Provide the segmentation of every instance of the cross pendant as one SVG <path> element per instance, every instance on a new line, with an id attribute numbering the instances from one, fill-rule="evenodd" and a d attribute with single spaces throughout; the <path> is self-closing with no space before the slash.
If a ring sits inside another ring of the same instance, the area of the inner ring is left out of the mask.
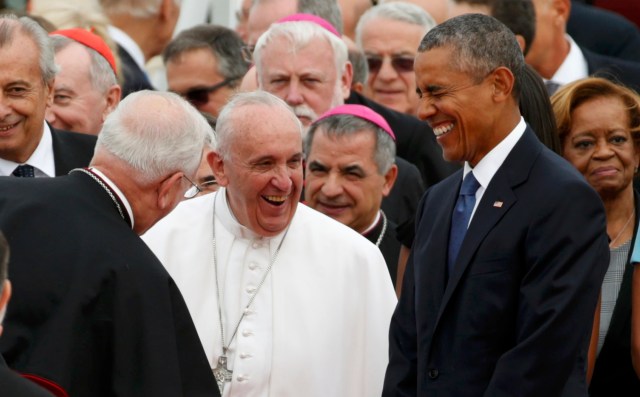
<path id="1" fill-rule="evenodd" d="M 218 363 L 216 367 L 212 370 L 220 391 L 220 394 L 222 397 L 224 388 L 226 382 L 231 382 L 232 378 L 232 372 L 227 367 L 227 358 L 225 355 L 221 355 L 218 359 Z"/>

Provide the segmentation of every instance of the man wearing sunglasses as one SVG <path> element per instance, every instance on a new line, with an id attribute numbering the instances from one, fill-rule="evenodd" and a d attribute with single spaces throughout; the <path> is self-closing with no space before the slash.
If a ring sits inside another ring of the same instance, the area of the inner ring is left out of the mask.
<path id="1" fill-rule="evenodd" d="M 397 111 L 415 116 L 418 100 L 416 89 L 415 76 L 413 70 L 414 59 L 421 39 L 428 30 L 435 26 L 435 22 L 428 13 L 418 6 L 413 4 L 398 2 L 393 2 L 372 7 L 360 18 L 356 30 L 356 42 L 359 48 L 365 53 L 369 69 L 369 74 L 365 92 L 370 98 L 379 103 Z"/>
<path id="2" fill-rule="evenodd" d="M 242 50 L 243 42 L 236 32 L 225 27 L 213 25 L 200 25 L 183 31 L 169 43 L 163 54 L 166 70 L 169 90 L 177 93 L 187 100 L 200 111 L 215 116 L 219 114 L 221 107 L 225 105 L 229 97 L 235 92 L 250 65 L 242 58 Z"/>

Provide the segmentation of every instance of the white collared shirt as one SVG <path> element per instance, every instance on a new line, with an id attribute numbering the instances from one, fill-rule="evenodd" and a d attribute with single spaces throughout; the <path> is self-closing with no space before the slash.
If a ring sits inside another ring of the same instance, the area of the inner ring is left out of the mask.
<path id="1" fill-rule="evenodd" d="M 561 65 L 552 77 L 552 81 L 561 85 L 564 85 L 572 82 L 576 80 L 588 77 L 588 66 L 585 58 L 580 48 L 570 36 L 566 34 L 566 39 L 570 45 L 570 50 L 568 54 Z"/>
<path id="2" fill-rule="evenodd" d="M 52 142 L 51 130 L 46 122 L 44 122 L 43 133 L 38 145 L 27 161 L 23 164 L 33 165 L 35 177 L 55 177 L 55 166 Z M 0 158 L 0 176 L 10 176 L 16 168 L 20 164 L 9 160 Z"/>
<path id="3" fill-rule="evenodd" d="M 486 189 L 494 176 L 516 144 L 525 132 L 526 128 L 526 124 L 522 116 L 519 122 L 513 130 L 497 145 L 479 161 L 475 168 L 472 168 L 467 161 L 464 165 L 463 178 L 472 171 L 477 181 L 481 185 L 476 192 L 476 202 L 471 216 L 469 222 L 470 223 Z"/>
<path id="4" fill-rule="evenodd" d="M 122 192 L 115 184 L 114 182 L 109 179 L 106 175 L 96 168 L 90 167 L 91 171 L 98 175 L 114 192 L 120 199 L 124 206 L 128 214 L 131 221 L 131 226 L 133 230 L 134 224 L 134 218 L 133 214 L 132 209 L 126 197 Z"/>
<path id="5" fill-rule="evenodd" d="M 109 24 L 108 29 L 109 36 L 129 54 L 140 68 L 144 71 L 146 62 L 143 51 L 137 43 L 126 33 L 120 29 Z"/>

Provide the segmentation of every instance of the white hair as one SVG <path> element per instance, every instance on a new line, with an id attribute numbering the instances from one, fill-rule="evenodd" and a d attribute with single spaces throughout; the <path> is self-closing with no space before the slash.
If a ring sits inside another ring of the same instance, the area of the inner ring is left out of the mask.
<path id="1" fill-rule="evenodd" d="M 436 26 L 435 20 L 422 8 L 412 3 L 398 2 L 393 2 L 376 5 L 367 10 L 360 18 L 357 24 L 355 33 L 356 35 L 356 43 L 359 48 L 362 48 L 362 32 L 365 26 L 371 21 L 377 18 L 390 19 L 388 20 L 398 21 L 418 26 L 424 29 L 422 35 L 426 34 L 429 30 Z"/>
<path id="2" fill-rule="evenodd" d="M 266 32 L 262 34 L 255 45 L 254 56 L 254 60 L 260 86 L 262 81 L 263 69 L 262 56 L 264 48 L 270 43 L 281 37 L 287 40 L 290 44 L 289 48 L 292 53 L 305 47 L 315 39 L 320 38 L 326 40 L 332 47 L 337 74 L 339 76 L 343 75 L 348 59 L 348 51 L 346 43 L 343 40 L 314 22 L 306 21 L 291 21 L 287 22 L 273 24 Z"/>
<path id="3" fill-rule="evenodd" d="M 129 94 L 106 119 L 96 145 L 96 151 L 105 150 L 120 159 L 137 172 L 138 176 L 132 175 L 138 182 L 145 183 L 157 181 L 175 172 L 181 171 L 187 174 L 193 174 L 197 170 L 206 141 L 211 138 L 212 129 L 203 116 L 192 106 L 175 93 L 144 90 Z"/>
<path id="4" fill-rule="evenodd" d="M 153 17 L 159 13 L 162 0 L 98 0 L 106 15 L 114 15 L 125 14 L 141 18 Z M 174 0 L 175 5 L 180 7 L 181 0 Z"/>

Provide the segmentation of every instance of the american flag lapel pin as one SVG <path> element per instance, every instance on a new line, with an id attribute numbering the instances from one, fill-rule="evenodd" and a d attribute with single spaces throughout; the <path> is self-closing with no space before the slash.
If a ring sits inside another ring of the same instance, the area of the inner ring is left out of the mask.
<path id="1" fill-rule="evenodd" d="M 503 205 L 503 201 L 496 201 L 493 203 L 493 207 L 497 208 L 501 208 Z"/>

